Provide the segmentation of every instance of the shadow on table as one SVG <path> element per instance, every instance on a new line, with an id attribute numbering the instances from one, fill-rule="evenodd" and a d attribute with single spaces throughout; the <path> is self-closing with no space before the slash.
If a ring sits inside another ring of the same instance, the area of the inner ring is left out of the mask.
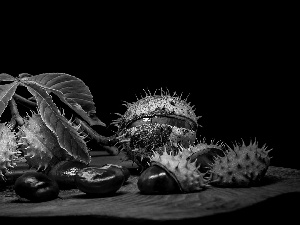
<path id="1" fill-rule="evenodd" d="M 105 224 L 123 224 L 121 225 L 130 224 L 130 225 L 141 224 L 145 225 L 152 224 L 171 225 L 188 224 L 192 224 L 196 225 L 201 224 L 231 224 L 229 225 L 238 224 L 238 225 L 245 224 L 268 224 L 285 221 L 285 222 L 292 221 L 297 221 L 299 217 L 299 213 L 297 205 L 300 200 L 300 192 L 295 193 L 290 193 L 281 195 L 256 204 L 252 206 L 237 210 L 233 212 L 225 213 L 221 213 L 214 215 L 197 218 L 181 220 L 156 221 L 152 220 L 114 218 L 102 216 L 78 216 L 56 217 L 48 217 L 32 218 L 28 217 L 24 218 L 13 217 L 0 217 L 1 224 L 6 222 L 13 223 L 13 222 L 21 224 L 41 224 L 45 223 L 66 224 L 81 224 L 92 223 L 104 225 Z"/>

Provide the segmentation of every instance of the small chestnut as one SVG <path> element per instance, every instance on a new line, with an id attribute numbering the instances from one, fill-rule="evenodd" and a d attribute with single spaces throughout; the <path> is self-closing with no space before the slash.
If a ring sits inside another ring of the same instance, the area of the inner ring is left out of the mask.
<path id="1" fill-rule="evenodd" d="M 209 170 L 210 166 L 214 163 L 214 158 L 217 157 L 224 157 L 225 155 L 225 154 L 222 149 L 216 148 L 207 148 L 204 150 L 199 154 L 197 154 L 197 153 L 190 156 L 189 158 L 191 161 L 196 163 L 196 165 L 201 173 L 205 173 Z"/>
<path id="2" fill-rule="evenodd" d="M 139 189 L 141 193 L 146 194 L 162 194 L 175 193 L 179 193 L 180 189 L 178 185 L 176 180 L 167 172 L 162 168 L 158 166 L 154 165 L 155 166 L 148 167 L 140 176 L 137 183 Z"/>
<path id="3" fill-rule="evenodd" d="M 16 179 L 14 186 L 15 193 L 20 197 L 23 198 L 27 199 L 33 202 L 40 202 L 52 200 L 58 197 L 59 191 L 60 191 L 57 183 L 46 175 L 40 172 L 37 172 L 33 171 L 31 172 L 27 172 L 22 175 Z"/>
<path id="4" fill-rule="evenodd" d="M 123 174 L 120 170 L 117 170 L 105 169 L 97 167 L 86 167 L 77 172 L 75 179 L 76 184 L 79 190 L 88 194 L 106 195 L 115 193 L 116 191 L 120 189 L 124 182 L 125 178 Z"/>
<path id="5" fill-rule="evenodd" d="M 57 182 L 58 186 L 62 190 L 77 188 L 76 184 L 75 183 L 75 176 L 78 171 L 83 168 L 87 167 L 87 165 L 83 163 L 76 161 L 62 161 L 57 164 L 49 171 L 48 176 Z"/>

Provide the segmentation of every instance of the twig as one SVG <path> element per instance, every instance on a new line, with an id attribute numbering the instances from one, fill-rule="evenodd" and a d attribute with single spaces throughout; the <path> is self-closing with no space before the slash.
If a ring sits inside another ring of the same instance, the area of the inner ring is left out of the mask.
<path id="1" fill-rule="evenodd" d="M 30 106 L 32 109 L 33 107 L 36 108 L 37 106 L 37 104 L 36 103 L 25 98 L 15 93 L 14 96 L 13 96 L 16 101 L 21 102 L 19 103 L 26 107 Z"/>
<path id="2" fill-rule="evenodd" d="M 10 109 L 12 117 L 10 122 L 13 128 L 17 122 L 19 126 L 22 126 L 24 124 L 24 120 L 23 119 L 20 115 L 15 101 L 14 98 L 11 98 L 11 100 L 9 102 Z"/>
<path id="3" fill-rule="evenodd" d="M 111 155 L 118 155 L 119 153 L 119 149 L 115 146 L 114 146 L 117 142 L 116 135 L 115 135 L 108 137 L 103 136 L 99 134 L 94 130 L 85 122 L 81 120 L 78 118 L 76 118 L 75 121 L 78 124 L 80 124 L 80 128 L 84 130 L 85 132 L 89 134 L 89 136 L 95 140 L 103 149 Z"/>
<path id="4" fill-rule="evenodd" d="M 78 124 L 80 124 L 80 126 L 83 130 L 89 134 L 89 136 L 93 138 L 97 142 L 102 145 L 107 145 L 111 146 L 117 143 L 117 140 L 115 135 L 108 137 L 103 136 L 99 134 L 94 130 L 85 122 L 82 120 L 78 118 L 75 118 L 75 122 Z"/>

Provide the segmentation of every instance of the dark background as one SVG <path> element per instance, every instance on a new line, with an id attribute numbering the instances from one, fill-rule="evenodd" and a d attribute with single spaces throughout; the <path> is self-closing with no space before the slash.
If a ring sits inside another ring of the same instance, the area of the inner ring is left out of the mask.
<path id="1" fill-rule="evenodd" d="M 266 144 L 271 151 L 273 165 L 300 169 L 297 156 L 299 155 L 297 106 L 298 102 L 296 76 L 300 75 L 296 69 L 297 38 L 293 23 L 293 15 L 269 14 L 262 12 L 251 12 L 245 15 L 243 11 L 234 16 L 225 13 L 218 17 L 214 14 L 203 16 L 196 14 L 185 16 L 179 14 L 168 16 L 162 13 L 152 14 L 142 17 L 142 12 L 136 17 L 129 15 L 121 18 L 107 17 L 103 20 L 94 17 L 89 20 L 73 19 L 59 21 L 59 27 L 53 26 L 51 21 L 45 22 L 42 27 L 37 25 L 28 31 L 28 24 L 19 26 L 19 35 L 13 39 L 7 38 L 2 42 L 8 51 L 2 55 L 1 72 L 16 76 L 21 73 L 37 74 L 51 72 L 67 73 L 83 80 L 92 93 L 97 109 L 97 116 L 107 124 L 118 117 L 113 113 L 124 113 L 126 109 L 122 104 L 123 100 L 130 102 L 136 101 L 136 96 L 145 96 L 143 89 L 149 90 L 153 93 L 155 89 L 166 88 L 171 92 L 183 93 L 196 108 L 196 114 L 200 116 L 198 136 L 219 140 L 229 144 L 242 139 L 247 143 L 256 138 L 260 146 Z M 110 127 L 106 130 L 95 128 L 104 134 L 110 134 L 114 129 Z"/>

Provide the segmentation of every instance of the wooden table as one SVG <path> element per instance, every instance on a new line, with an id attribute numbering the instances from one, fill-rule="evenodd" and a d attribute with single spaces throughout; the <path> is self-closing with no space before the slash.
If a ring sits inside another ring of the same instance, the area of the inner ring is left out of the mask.
<path id="1" fill-rule="evenodd" d="M 55 223 L 64 221 L 69 224 L 83 220 L 85 224 L 94 222 L 99 224 L 118 222 L 122 224 L 126 223 L 133 224 L 141 223 L 148 224 L 155 222 L 162 224 L 176 224 L 183 221 L 192 223 L 205 222 L 209 223 L 214 222 L 226 221 L 232 224 L 243 224 L 246 222 L 261 222 L 265 219 L 268 223 L 273 220 L 297 218 L 300 215 L 297 209 L 293 204 L 299 205 L 300 195 L 300 170 L 270 166 L 267 173 L 264 181 L 260 186 L 247 188 L 222 188 L 212 187 L 201 192 L 184 194 L 160 195 L 142 195 L 139 191 L 136 184 L 138 177 L 135 166 L 130 162 L 121 162 L 122 155 L 114 156 L 109 156 L 104 152 L 92 152 L 92 161 L 91 166 L 96 165 L 102 165 L 108 163 L 119 164 L 128 167 L 132 174 L 129 179 L 115 195 L 106 197 L 92 198 L 77 189 L 67 190 L 61 190 L 58 198 L 49 202 L 36 203 L 20 202 L 12 190 L 2 190 L 0 193 L 0 225 L 4 224 L 5 219 L 14 222 L 19 222 L 23 224 L 26 222 L 34 222 L 38 224 L 51 221 Z"/>

